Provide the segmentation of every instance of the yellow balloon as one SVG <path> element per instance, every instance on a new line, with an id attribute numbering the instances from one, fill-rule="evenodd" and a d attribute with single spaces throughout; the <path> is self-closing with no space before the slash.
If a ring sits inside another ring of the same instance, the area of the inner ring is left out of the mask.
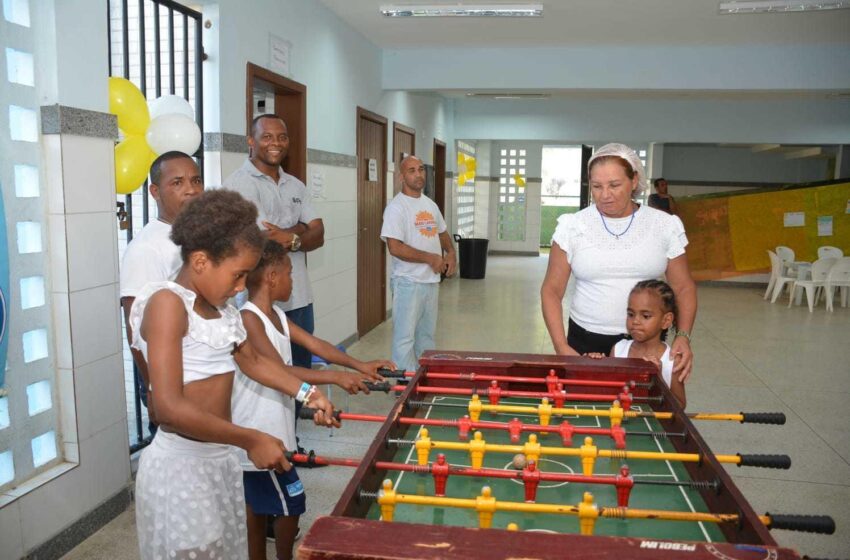
<path id="1" fill-rule="evenodd" d="M 150 119 L 147 101 L 141 92 L 133 83 L 126 79 L 117 77 L 109 77 L 109 111 L 118 117 L 118 127 L 128 135 L 144 135 L 150 123 Z"/>
<path id="2" fill-rule="evenodd" d="M 147 177 L 151 163 L 156 156 L 150 148 L 143 136 L 129 136 L 115 147 L 115 177 L 116 193 L 121 194 L 130 194 L 141 186 Z"/>

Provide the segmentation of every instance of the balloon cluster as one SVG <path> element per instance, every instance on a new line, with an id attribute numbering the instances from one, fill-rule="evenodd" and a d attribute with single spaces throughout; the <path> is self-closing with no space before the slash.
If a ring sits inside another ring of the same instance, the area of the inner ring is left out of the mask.
<path id="1" fill-rule="evenodd" d="M 201 131 L 194 119 L 194 112 L 190 104 L 184 98 L 174 95 L 161 96 L 148 104 L 143 94 L 131 81 L 112 76 L 109 80 L 109 111 L 117 116 L 118 126 L 124 134 L 124 139 L 115 148 L 115 181 L 117 194 L 130 194 L 141 186 L 147 177 L 150 166 L 156 157 L 170 151 L 179 151 L 192 156 L 201 145 Z"/>

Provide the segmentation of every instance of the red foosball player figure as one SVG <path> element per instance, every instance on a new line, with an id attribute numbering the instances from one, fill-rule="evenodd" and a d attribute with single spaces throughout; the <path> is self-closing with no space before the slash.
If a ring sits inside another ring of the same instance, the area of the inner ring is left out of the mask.
<path id="1" fill-rule="evenodd" d="M 440 497 L 445 496 L 447 481 L 449 474 L 449 467 L 444 454 L 439 454 L 437 457 L 437 461 L 431 465 L 431 472 L 434 479 L 435 491 L 435 495 Z"/>
<path id="2" fill-rule="evenodd" d="M 459 439 L 462 441 L 467 441 L 469 438 L 469 434 L 472 428 L 472 421 L 468 415 L 464 415 L 462 418 L 458 419 L 457 423 L 459 432 Z"/>
<path id="3" fill-rule="evenodd" d="M 617 495 L 618 507 L 628 507 L 629 501 L 630 493 L 634 485 L 634 480 L 630 473 L 630 468 L 625 464 L 621 466 L 619 474 L 617 475 L 615 484 Z"/>
<path id="4" fill-rule="evenodd" d="M 572 438 L 575 430 L 573 426 L 567 421 L 563 421 L 559 426 L 559 431 L 562 441 L 564 447 L 571 447 L 573 443 Z"/>
<path id="5" fill-rule="evenodd" d="M 532 503 L 536 501 L 536 494 L 541 477 L 541 473 L 537 468 L 535 461 L 529 461 L 526 467 L 522 472 L 522 478 L 525 490 L 525 501 Z"/>
<path id="6" fill-rule="evenodd" d="M 508 430 L 511 443 L 518 443 L 521 437 L 523 424 L 518 418 L 512 418 L 508 423 Z"/>
<path id="7" fill-rule="evenodd" d="M 501 397 L 502 390 L 499 386 L 497 380 L 492 380 L 487 394 L 488 395 L 489 403 L 492 405 L 498 405 Z"/>
<path id="8" fill-rule="evenodd" d="M 625 431 L 621 426 L 611 426 L 611 435 L 615 443 L 615 447 L 618 449 L 625 449 L 626 445 L 626 441 L 625 440 L 626 436 Z"/>
<path id="9" fill-rule="evenodd" d="M 563 408 L 566 398 L 566 393 L 564 390 L 562 383 L 557 383 L 556 390 L 553 395 L 553 399 L 555 408 Z"/>
<path id="10" fill-rule="evenodd" d="M 558 378 L 556 374 L 554 369 L 551 369 L 545 379 L 547 387 L 547 391 L 551 393 L 555 392 L 557 390 Z"/>
<path id="11" fill-rule="evenodd" d="M 623 387 L 621 392 L 617 398 L 620 402 L 621 407 L 625 410 L 630 410 L 633 398 L 627 385 Z"/>

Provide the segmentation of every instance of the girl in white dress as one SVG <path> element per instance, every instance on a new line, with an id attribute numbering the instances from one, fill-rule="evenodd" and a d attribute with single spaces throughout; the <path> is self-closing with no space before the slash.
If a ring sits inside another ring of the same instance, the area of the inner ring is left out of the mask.
<path id="1" fill-rule="evenodd" d="M 395 369 L 395 364 L 386 360 L 363 362 L 339 350 L 329 343 L 312 335 L 287 319 L 286 315 L 274 302 L 289 300 L 293 289 L 292 263 L 284 246 L 269 240 L 256 267 L 249 275 L 247 281 L 249 300 L 241 307 L 241 315 L 251 343 L 257 352 L 273 360 L 279 360 L 290 367 L 290 371 L 305 383 L 332 383 L 353 394 L 363 391 L 369 393 L 364 381 L 384 381 L 377 372 L 380 367 Z M 243 452 L 239 451 L 247 509 L 249 556 L 251 560 L 266 560 L 266 525 L 269 518 L 273 520 L 277 560 L 290 560 L 300 515 L 306 511 L 305 491 L 295 468 L 283 473 L 258 470 Z M 239 425 L 260 430 L 280 438 L 288 448 L 295 449 L 295 400 L 273 388 L 262 385 L 237 370 L 234 382 L 232 401 L 233 422 Z M 315 370 L 292 367 L 292 343 L 299 344 L 327 361 L 357 370 L 357 372 Z"/>
<path id="2" fill-rule="evenodd" d="M 660 368 L 661 376 L 683 408 L 687 405 L 684 384 L 677 376 L 673 376 L 673 361 L 670 348 L 664 340 L 668 330 L 672 328 L 675 322 L 677 308 L 673 290 L 666 282 L 659 280 L 646 280 L 636 284 L 629 294 L 626 324 L 627 330 L 631 338 L 619 341 L 614 345 L 609 353 L 611 357 L 627 358 L 641 358 L 652 362 Z M 600 358 L 605 354 L 591 353 L 589 357 Z"/>
<path id="3" fill-rule="evenodd" d="M 234 191 L 217 190 L 206 192 L 188 204 L 173 225 L 171 239 L 181 247 L 183 265 L 174 282 L 157 282 L 146 285 L 134 302 L 130 317 L 134 347 L 141 351 L 149 367 L 150 383 L 149 392 L 161 426 L 152 443 L 141 454 L 135 489 L 138 539 L 141 559 L 247 559 L 244 493 L 242 487 L 242 471 L 233 446 L 244 449 L 258 469 L 290 470 L 282 440 L 257 430 L 238 426 L 230 422 L 231 393 L 236 366 L 260 382 L 301 399 L 317 410 L 314 420 L 320 425 L 339 425 L 333 418 L 333 405 L 314 387 L 300 394 L 301 381 L 290 374 L 279 361 L 267 360 L 250 346 L 239 313 L 226 301 L 244 288 L 247 275 L 257 264 L 265 241 L 256 225 L 257 209 Z"/>

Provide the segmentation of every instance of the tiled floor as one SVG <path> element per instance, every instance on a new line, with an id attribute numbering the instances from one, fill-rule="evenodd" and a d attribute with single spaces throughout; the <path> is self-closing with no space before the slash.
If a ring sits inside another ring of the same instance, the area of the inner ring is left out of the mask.
<path id="1" fill-rule="evenodd" d="M 810 314 L 805 306 L 792 308 L 763 301 L 760 288 L 699 287 L 700 309 L 694 333 L 695 371 L 688 385 L 689 410 L 721 411 L 760 410 L 785 412 L 789 421 L 784 427 L 746 426 L 729 423 L 702 423 L 698 428 L 717 452 L 787 453 L 793 458 L 793 469 L 786 471 L 729 467 L 731 475 L 758 512 L 825 513 L 834 516 L 839 529 L 835 536 L 823 536 L 777 531 L 773 535 L 783 545 L 796 547 L 805 555 L 825 557 L 850 556 L 850 425 L 840 412 L 850 396 L 850 308 L 827 313 L 822 306 Z M 491 257 L 485 281 L 450 280 L 441 287 L 438 347 L 444 349 L 490 350 L 544 353 L 552 351 L 539 309 L 539 286 L 546 267 L 546 257 Z M 138 559 L 132 508 L 68 554 L 67 559 Z M 332 432 L 304 423 L 300 428 L 302 443 L 327 455 L 358 457 L 364 453 L 378 426 L 360 422 Z M 316 517 L 331 510 L 352 473 L 342 467 L 300 471 L 309 495 L 309 512 L 301 522 L 305 531 Z M 382 324 L 349 349 L 360 358 L 375 358 L 390 355 L 391 324 Z M 338 406 L 349 411 L 389 410 L 392 400 L 386 395 L 348 398 L 334 395 Z"/>

